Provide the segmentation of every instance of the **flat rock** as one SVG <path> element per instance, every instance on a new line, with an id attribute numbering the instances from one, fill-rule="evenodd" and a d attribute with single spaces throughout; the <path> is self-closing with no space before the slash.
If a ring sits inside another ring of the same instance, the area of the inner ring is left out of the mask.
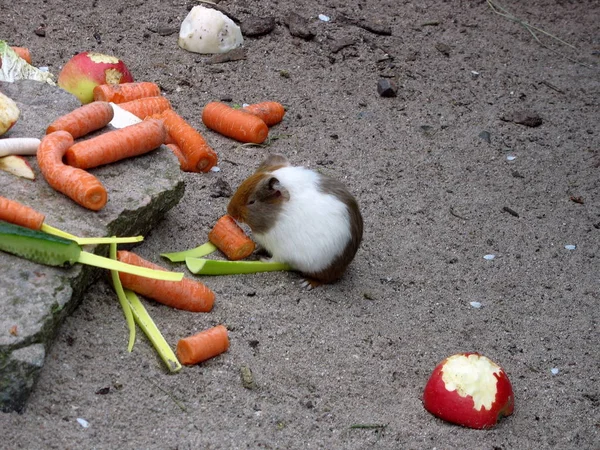
<path id="1" fill-rule="evenodd" d="M 67 269 L 40 265 L 0 251 L 0 271 L 3 281 L 0 285 L 0 411 L 22 411 L 44 364 L 45 353 L 52 342 L 60 325 L 83 299 L 86 289 L 101 276 L 107 275 L 103 270 L 77 264 Z M 79 236 L 146 235 L 166 212 L 178 203 L 184 192 L 183 178 L 176 157 L 166 147 L 162 146 L 149 154 L 90 170 L 106 186 L 109 198 L 106 206 L 100 212 L 93 212 L 79 206 L 67 197 L 53 190 L 46 182 L 40 172 L 35 157 L 27 157 L 36 175 L 36 180 L 32 181 L 0 171 L 0 189 L 1 195 L 27 205 L 45 214 L 47 224 Z M 78 99 L 59 88 L 35 81 L 21 81 L 13 83 L 0 83 L 0 91 L 15 100 L 21 111 L 20 119 L 5 137 L 43 137 L 47 125 L 56 118 L 80 106 Z M 85 247 L 90 252 L 107 255 L 107 246 Z"/>
<path id="2" fill-rule="evenodd" d="M 284 21 L 289 30 L 289 31 L 292 36 L 301 38 L 306 40 L 310 40 L 314 38 L 315 34 L 310 28 L 308 19 L 294 12 L 290 12 L 285 17 Z"/>
<path id="3" fill-rule="evenodd" d="M 530 111 L 516 111 L 499 117 L 504 121 L 519 124 L 530 127 L 537 127 L 542 125 L 543 121 L 541 117 L 537 113 Z"/>
<path id="4" fill-rule="evenodd" d="M 251 16 L 241 22 L 240 26 L 243 36 L 254 37 L 265 35 L 273 31 L 276 25 L 275 17 L 265 17 Z"/>

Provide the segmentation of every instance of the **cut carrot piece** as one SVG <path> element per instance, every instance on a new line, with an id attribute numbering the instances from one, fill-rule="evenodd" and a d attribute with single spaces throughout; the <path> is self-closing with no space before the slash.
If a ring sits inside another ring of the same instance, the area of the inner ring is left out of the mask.
<path id="1" fill-rule="evenodd" d="M 16 201 L 0 196 L 0 220 L 1 220 L 35 230 L 40 230 L 45 219 L 45 215 L 31 208 Z"/>
<path id="2" fill-rule="evenodd" d="M 139 123 L 104 133 L 98 136 L 76 143 L 66 151 L 66 160 L 69 165 L 84 169 L 96 167 L 147 153 L 157 148 L 165 141 L 166 131 L 162 121 L 154 119 L 148 119 Z"/>
<path id="3" fill-rule="evenodd" d="M 215 295 L 209 288 L 200 282 L 188 278 L 184 278 L 180 281 L 174 282 L 154 280 L 125 273 L 120 272 L 119 276 L 123 287 L 131 290 L 139 294 L 152 299 L 160 303 L 174 308 L 194 312 L 209 312 L 213 307 Z M 117 251 L 117 260 L 127 263 L 148 268 L 159 270 L 168 270 L 160 266 L 146 260 L 134 253 L 126 251 Z"/>
<path id="4" fill-rule="evenodd" d="M 118 104 L 135 100 L 147 97 L 155 97 L 160 96 L 160 89 L 158 85 L 152 82 L 128 82 L 130 83 L 110 84 L 104 84 L 96 86 L 93 90 L 94 101 L 103 101 L 116 103 Z"/>
<path id="5" fill-rule="evenodd" d="M 65 165 L 62 161 L 64 155 L 74 142 L 72 135 L 65 131 L 56 131 L 43 137 L 37 152 L 37 161 L 43 175 L 50 186 L 56 190 L 66 195 L 83 207 L 96 211 L 104 207 L 107 201 L 107 192 L 101 182 L 91 174 L 81 169 Z"/>
<path id="6" fill-rule="evenodd" d="M 268 135 L 268 128 L 264 121 L 255 115 L 240 109 L 235 109 L 221 102 L 210 102 L 204 108 L 202 114 L 202 121 L 208 128 L 223 135 L 245 143 L 254 143 L 259 144 L 265 141 Z"/>
<path id="7" fill-rule="evenodd" d="M 94 102 L 82 106 L 58 118 L 49 125 L 46 130 L 46 134 L 61 130 L 68 132 L 76 139 L 107 126 L 109 122 L 113 119 L 114 111 L 109 102 Z"/>
<path id="8" fill-rule="evenodd" d="M 193 127 L 182 117 L 172 110 L 166 110 L 158 116 L 164 123 L 171 141 L 176 144 L 179 148 L 184 159 L 181 165 L 182 170 L 190 172 L 208 172 L 217 162 L 217 155 L 214 150 L 210 147 L 200 133 Z M 182 159 L 178 156 L 181 164 Z"/>
<path id="9" fill-rule="evenodd" d="M 209 240 L 226 255 L 229 260 L 237 261 L 248 257 L 255 250 L 255 243 L 248 237 L 244 231 L 231 216 L 226 214 L 217 220 L 213 228 L 208 235 Z"/>
<path id="10" fill-rule="evenodd" d="M 23 59 L 29 64 L 33 63 L 32 62 L 31 56 L 30 52 L 28 48 L 24 47 L 11 46 L 11 48 L 19 57 Z"/>
<path id="11" fill-rule="evenodd" d="M 229 346 L 229 342 L 228 333 L 226 327 L 222 325 L 218 325 L 209 329 L 200 332 L 196 334 L 179 340 L 177 344 L 176 351 L 177 357 L 182 364 L 187 365 L 194 365 L 214 357 L 228 350 Z"/>
<path id="12" fill-rule="evenodd" d="M 169 101 L 166 97 L 158 96 L 147 97 L 125 102 L 119 104 L 120 107 L 142 119 L 155 114 L 158 114 L 166 110 L 171 109 L 171 105 Z"/>
<path id="13" fill-rule="evenodd" d="M 257 116 L 263 120 L 268 127 L 272 126 L 281 122 L 285 114 L 285 109 L 282 104 L 274 101 L 268 101 L 249 105 L 243 108 L 243 110 L 251 113 Z"/>

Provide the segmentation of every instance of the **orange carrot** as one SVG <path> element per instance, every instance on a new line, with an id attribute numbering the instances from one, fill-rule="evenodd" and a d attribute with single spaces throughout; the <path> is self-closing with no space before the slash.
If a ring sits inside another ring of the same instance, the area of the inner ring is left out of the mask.
<path id="1" fill-rule="evenodd" d="M 45 219 L 44 215 L 33 209 L 16 201 L 0 196 L 0 219 L 11 223 L 35 230 L 39 230 L 41 227 Z"/>
<path id="2" fill-rule="evenodd" d="M 158 114 L 166 110 L 171 109 L 171 105 L 169 101 L 166 97 L 158 96 L 146 97 L 121 103 L 118 105 L 122 108 L 130 112 L 140 118 L 143 119 L 154 114 Z"/>
<path id="3" fill-rule="evenodd" d="M 74 139 L 67 131 L 57 131 L 43 136 L 37 152 L 37 161 L 43 175 L 50 186 L 56 190 L 66 195 L 82 206 L 96 211 L 104 207 L 107 201 L 107 192 L 101 182 L 95 177 L 86 171 L 63 164 L 62 160 L 67 149 L 73 145 Z"/>
<path id="4" fill-rule="evenodd" d="M 285 114 L 285 109 L 282 104 L 274 101 L 267 101 L 263 102 L 249 105 L 242 109 L 246 111 L 257 116 L 263 120 L 269 127 L 278 123 L 281 122 Z"/>
<path id="5" fill-rule="evenodd" d="M 268 128 L 264 121 L 258 117 L 248 112 L 239 109 L 235 109 L 221 102 L 210 102 L 204 108 L 202 114 L 202 121 L 208 128 L 223 135 L 245 143 L 253 143 L 260 144 L 266 140 L 268 133 Z"/>
<path id="6" fill-rule="evenodd" d="M 213 149 L 209 146 L 200 133 L 183 118 L 174 111 L 170 109 L 164 111 L 158 116 L 164 123 L 171 141 L 176 144 L 179 148 L 184 159 L 183 164 L 180 158 L 181 169 L 190 172 L 208 172 L 217 162 L 217 155 Z"/>
<path id="7" fill-rule="evenodd" d="M 72 111 L 58 118 L 49 125 L 46 130 L 46 135 L 55 131 L 62 130 L 69 132 L 75 139 L 79 138 L 104 127 L 113 119 L 114 111 L 109 102 L 94 102 L 79 107 Z"/>
<path id="8" fill-rule="evenodd" d="M 130 83 L 112 84 L 104 84 L 96 86 L 93 90 L 94 101 L 103 101 L 116 103 L 118 104 L 147 97 L 155 97 L 160 96 L 160 89 L 157 84 L 150 82 L 128 82 Z"/>
<path id="9" fill-rule="evenodd" d="M 176 144 L 172 143 L 166 143 L 165 146 L 171 150 L 175 155 L 178 159 L 180 163 L 180 166 L 183 170 L 187 163 L 187 161 L 181 150 Z"/>
<path id="10" fill-rule="evenodd" d="M 240 260 L 249 256 L 255 250 L 255 243 L 247 236 L 243 230 L 230 215 L 226 214 L 217 220 L 214 226 L 208 235 L 209 240 L 226 255 L 229 260 Z"/>
<path id="11" fill-rule="evenodd" d="M 229 342 L 228 333 L 226 327 L 221 324 L 216 326 L 179 340 L 177 344 L 176 351 L 177 357 L 180 362 L 185 365 L 193 365 L 205 361 L 226 351 L 229 347 Z"/>
<path id="12" fill-rule="evenodd" d="M 185 278 L 180 281 L 165 281 L 152 279 L 120 272 L 119 275 L 121 282 L 124 287 L 144 296 L 153 299 L 158 302 L 174 308 L 194 312 L 209 312 L 213 306 L 215 295 L 209 288 L 200 282 L 187 278 Z M 159 270 L 168 270 L 160 266 L 150 262 L 131 252 L 121 250 L 117 252 L 117 259 L 127 263 L 143 267 Z"/>
<path id="13" fill-rule="evenodd" d="M 11 48 L 19 57 L 23 59 L 30 65 L 32 61 L 30 52 L 28 48 L 22 47 L 11 46 Z"/>
<path id="14" fill-rule="evenodd" d="M 148 119 L 133 125 L 107 132 L 95 137 L 75 143 L 66 151 L 66 160 L 69 165 L 83 169 L 91 168 L 147 153 L 159 147 L 165 141 L 166 131 L 164 125 L 160 120 Z"/>

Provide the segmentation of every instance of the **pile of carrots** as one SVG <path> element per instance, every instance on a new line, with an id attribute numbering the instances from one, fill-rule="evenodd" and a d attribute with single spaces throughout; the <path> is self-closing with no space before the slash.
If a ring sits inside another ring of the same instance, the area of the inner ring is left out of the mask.
<path id="1" fill-rule="evenodd" d="M 114 85 L 99 85 L 94 90 L 94 101 L 58 118 L 49 124 L 37 150 L 37 161 L 42 174 L 51 187 L 69 197 L 78 204 L 93 211 L 101 210 L 107 204 L 108 194 L 103 184 L 87 170 L 121 160 L 146 154 L 164 144 L 177 156 L 182 171 L 193 172 L 207 172 L 217 164 L 217 154 L 198 131 L 173 109 L 169 100 L 162 95 L 158 85 L 150 82 L 133 82 Z M 201 118 L 206 127 L 238 142 L 261 144 L 268 138 L 269 128 L 281 122 L 286 110 L 279 102 L 268 101 L 239 108 L 233 108 L 221 102 L 210 102 L 203 109 Z M 201 282 L 185 278 L 179 282 L 160 281 L 123 273 L 118 274 L 123 287 L 171 307 L 193 312 L 210 312 L 213 307 L 215 294 Z M 222 324 L 178 341 L 176 350 L 179 361 L 187 365 L 196 364 L 220 354 L 230 348 L 227 330 Z M 209 240 L 231 260 L 243 260 L 255 250 L 255 244 L 229 215 L 224 215 L 216 223 L 208 235 Z M 44 216 L 25 205 L 0 197 L 0 219 L 39 229 L 44 221 Z M 139 123 L 119 129 L 103 132 L 94 137 L 87 137 L 92 133 L 104 129 L 115 116 L 111 102 L 141 119 Z M 132 264 L 159 270 L 167 270 L 127 251 L 117 251 L 117 259 Z M 27 48 L 12 47 L 23 58 L 31 64 L 31 56 Z"/>

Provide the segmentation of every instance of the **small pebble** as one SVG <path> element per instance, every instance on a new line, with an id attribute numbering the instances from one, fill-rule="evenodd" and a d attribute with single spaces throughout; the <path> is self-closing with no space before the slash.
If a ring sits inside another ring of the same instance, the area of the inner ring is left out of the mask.
<path id="1" fill-rule="evenodd" d="M 495 256 L 494 254 L 487 254 L 486 256 L 485 254 L 483 258 L 487 260 L 492 260 L 496 257 Z"/>
<path id="2" fill-rule="evenodd" d="M 559 369 L 557 368 L 553 368 L 552 367 L 551 372 L 553 375 L 557 375 L 559 373 Z"/>
<path id="3" fill-rule="evenodd" d="M 89 422 L 86 420 L 82 418 L 76 418 L 77 422 L 84 428 L 88 428 L 89 426 Z"/>
<path id="4" fill-rule="evenodd" d="M 479 309 L 479 307 L 480 309 L 482 305 L 481 303 L 476 301 L 471 301 L 473 302 L 470 302 L 471 307 Z"/>
<path id="5" fill-rule="evenodd" d="M 328 22 L 330 21 L 330 17 L 326 15 L 322 14 L 319 14 L 318 16 L 319 20 L 326 22 Z"/>
<path id="6" fill-rule="evenodd" d="M 476 71 L 472 70 L 471 73 L 472 78 L 475 79 L 479 77 L 480 73 Z"/>
<path id="7" fill-rule="evenodd" d="M 513 155 L 509 155 L 505 158 L 509 161 L 514 161 L 516 158 L 517 157 Z"/>
<path id="8" fill-rule="evenodd" d="M 377 90 L 381 97 L 396 97 L 397 93 L 397 87 L 395 83 L 391 80 L 385 78 L 378 81 Z"/>
<path id="9" fill-rule="evenodd" d="M 569 245 L 565 245 L 565 249 L 570 250 L 575 250 L 577 248 L 576 245 L 575 245 L 567 244 Z"/>
<path id="10" fill-rule="evenodd" d="M 491 136 L 490 132 L 484 130 L 480 132 L 478 136 L 483 140 L 488 143 L 491 143 Z"/>

